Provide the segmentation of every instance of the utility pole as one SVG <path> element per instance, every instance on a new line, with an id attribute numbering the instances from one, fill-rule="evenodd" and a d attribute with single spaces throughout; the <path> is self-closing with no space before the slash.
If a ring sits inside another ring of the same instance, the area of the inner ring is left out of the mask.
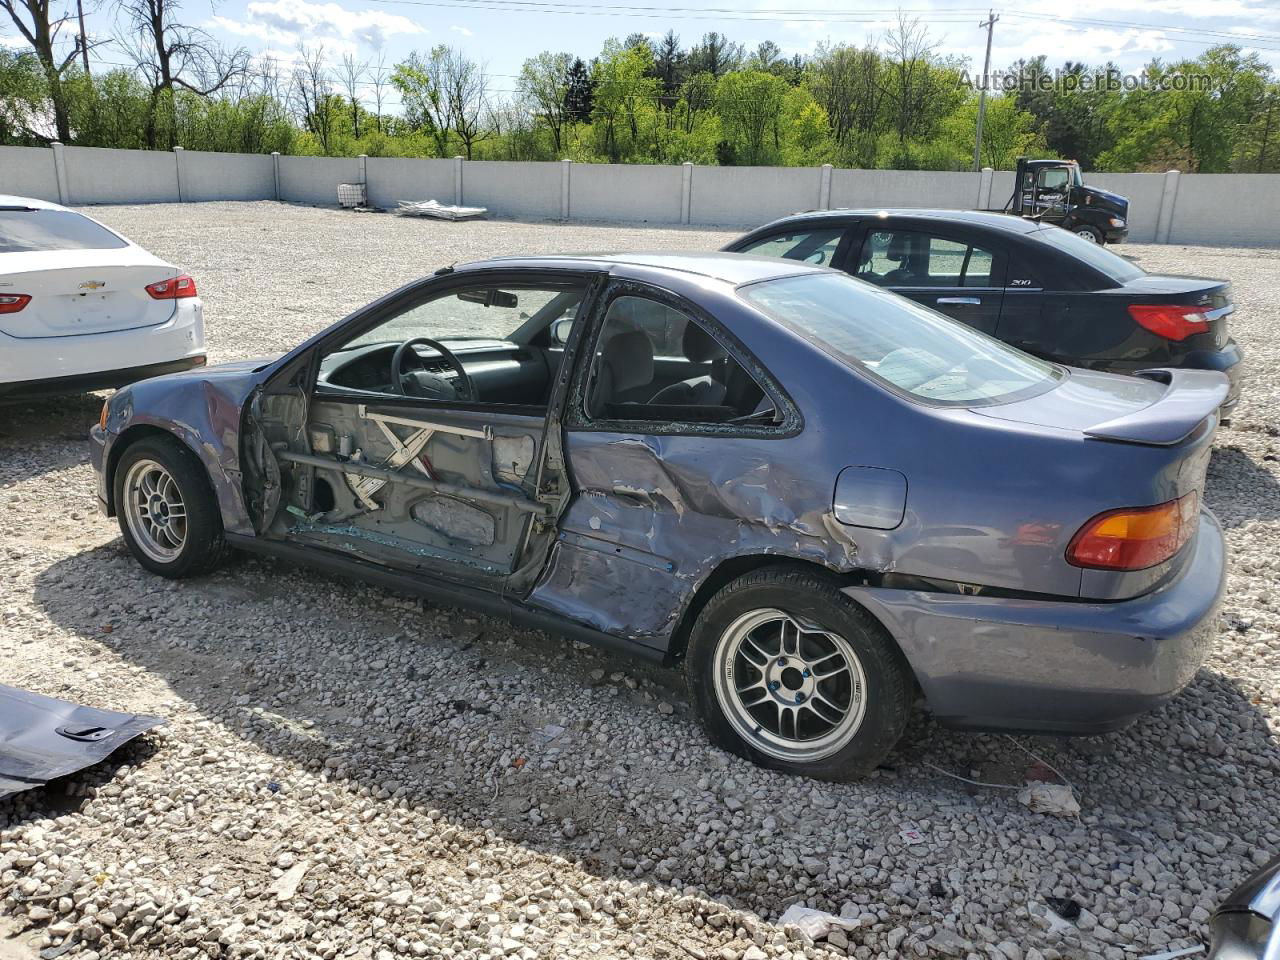
<path id="1" fill-rule="evenodd" d="M 77 7 L 79 23 L 79 37 L 86 77 L 90 74 L 87 40 L 83 7 L 83 0 L 77 0 Z"/>
<path id="2" fill-rule="evenodd" d="M 988 33 L 980 93 L 980 98 L 976 129 L 973 170 L 977 172 L 981 170 L 981 146 L 986 104 L 987 88 L 989 84 L 989 77 L 993 28 L 999 17 L 989 10 L 989 16 L 987 20 L 979 24 L 979 28 L 985 28 Z"/>

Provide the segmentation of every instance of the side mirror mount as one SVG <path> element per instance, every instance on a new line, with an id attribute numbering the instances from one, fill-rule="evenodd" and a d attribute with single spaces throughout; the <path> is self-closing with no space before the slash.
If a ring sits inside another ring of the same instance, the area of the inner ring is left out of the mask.
<path id="1" fill-rule="evenodd" d="M 553 343 L 564 346 L 566 344 L 572 331 L 574 321 L 574 317 L 563 317 L 553 322 L 551 326 L 551 338 Z"/>

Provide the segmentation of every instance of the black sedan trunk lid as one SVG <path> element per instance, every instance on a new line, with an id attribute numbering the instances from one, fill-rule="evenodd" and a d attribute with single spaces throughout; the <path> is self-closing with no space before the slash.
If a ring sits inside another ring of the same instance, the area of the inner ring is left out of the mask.
<path id="1" fill-rule="evenodd" d="M 1225 347 L 1229 341 L 1228 318 L 1234 310 L 1229 282 L 1214 279 L 1178 276 L 1144 275 L 1130 280 L 1106 294 L 1122 300 L 1127 308 L 1149 306 L 1187 307 L 1188 313 L 1203 315 L 1208 330 L 1191 333 L 1183 339 L 1174 342 L 1153 332 L 1152 336 L 1173 344 L 1173 351 L 1216 350 Z"/>

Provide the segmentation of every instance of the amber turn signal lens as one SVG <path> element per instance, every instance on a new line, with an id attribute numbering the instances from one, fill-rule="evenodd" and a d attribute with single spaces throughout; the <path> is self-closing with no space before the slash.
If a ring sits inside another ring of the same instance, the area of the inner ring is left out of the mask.
<path id="1" fill-rule="evenodd" d="M 1145 569 L 1170 559 L 1184 546 L 1194 533 L 1199 513 L 1198 494 L 1194 491 L 1179 498 L 1156 506 L 1108 511 L 1093 518 L 1076 533 L 1067 549 L 1066 558 L 1072 565 L 1087 568 L 1124 571 Z"/>
<path id="2" fill-rule="evenodd" d="M 104 430 L 106 429 L 108 414 L 108 403 L 104 402 L 102 406 L 98 423 L 100 428 Z"/>

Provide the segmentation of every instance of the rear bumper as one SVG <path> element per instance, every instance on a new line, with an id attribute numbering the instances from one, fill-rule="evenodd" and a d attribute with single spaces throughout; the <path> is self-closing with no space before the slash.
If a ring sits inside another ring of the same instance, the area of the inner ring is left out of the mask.
<path id="1" fill-rule="evenodd" d="M 1205 510 L 1192 550 L 1177 578 L 1161 588 L 1138 598 L 1110 603 L 1005 599 L 849 586 L 843 591 L 874 614 L 896 639 L 910 663 L 933 713 L 943 724 L 969 728 L 1091 735 L 1119 728 L 1173 697 L 1196 675 L 1214 639 L 1225 580 L 1225 546 L 1219 522 Z"/>
<path id="2" fill-rule="evenodd" d="M 180 299 L 172 317 L 164 323 L 151 327 L 107 333 L 26 339 L 0 335 L 0 395 L 64 393 L 122 386 L 149 377 L 188 369 L 203 362 L 205 353 L 202 306 L 198 298 Z"/>
<path id="3" fill-rule="evenodd" d="M 183 371 L 205 364 L 206 357 L 203 351 L 196 354 L 176 360 L 117 370 L 109 370 L 66 377 L 5 383 L 0 383 L 0 396 L 27 397 L 44 395 L 77 393 L 125 386 L 146 379 Z"/>

